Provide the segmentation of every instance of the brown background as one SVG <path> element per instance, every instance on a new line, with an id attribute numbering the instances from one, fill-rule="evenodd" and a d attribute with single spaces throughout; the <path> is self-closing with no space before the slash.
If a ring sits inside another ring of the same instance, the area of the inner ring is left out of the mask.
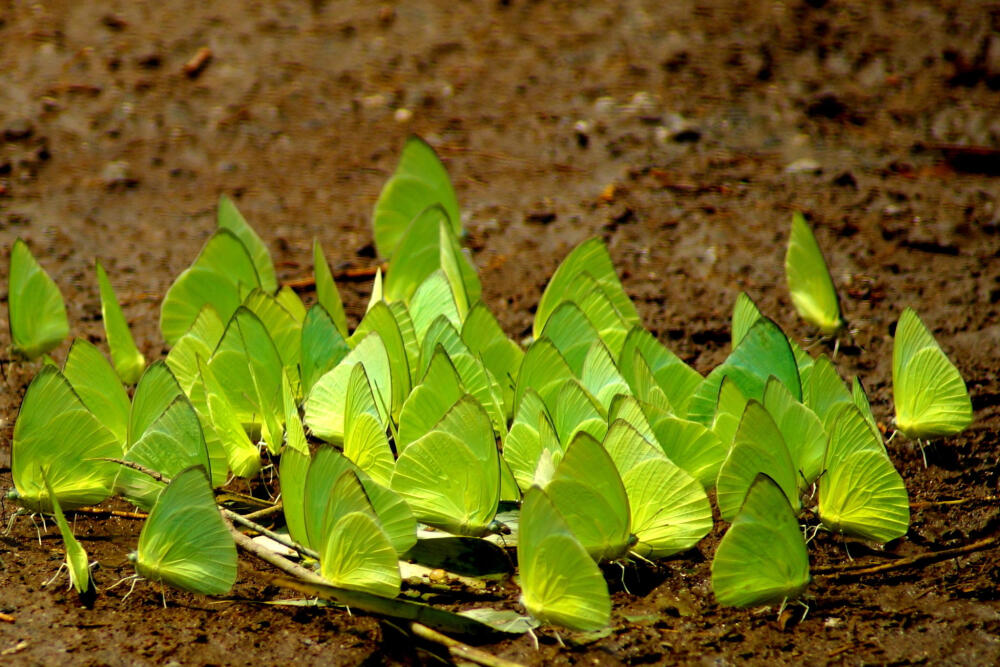
<path id="1" fill-rule="evenodd" d="M 855 334 L 837 359 L 841 373 L 862 376 L 883 425 L 891 419 L 891 327 L 906 304 L 915 307 L 968 380 L 977 420 L 966 433 L 930 447 L 927 470 L 913 444 L 897 439 L 889 447 L 916 504 L 910 535 L 881 553 L 853 543 L 853 556 L 875 562 L 964 544 L 996 534 L 1000 249 L 996 156 L 986 149 L 972 163 L 939 145 L 1000 146 L 1000 5 L 974 2 L 484 2 L 222 2 L 0 2 L 0 264 L 5 272 L 11 241 L 22 236 L 63 289 L 74 334 L 103 342 L 93 261 L 99 257 L 109 271 L 141 348 L 152 359 L 164 353 L 157 326 L 159 298 L 212 232 L 218 194 L 230 193 L 270 247 L 282 280 L 311 273 L 310 244 L 318 236 L 336 270 L 373 266 L 370 211 L 408 133 L 418 132 L 435 146 L 453 177 L 489 306 L 516 340 L 529 333 L 533 307 L 556 264 L 579 240 L 602 235 L 648 328 L 703 373 L 727 354 L 731 305 L 741 289 L 799 340 L 811 333 L 791 309 L 781 264 L 792 209 L 807 213 L 827 256 Z M 561 650 L 547 631 L 537 654 L 528 637 L 488 649 L 527 662 L 944 662 L 988 664 L 999 658 L 996 550 L 854 581 L 816 580 L 803 623 L 766 611 L 719 609 L 710 594 L 708 567 L 719 529 L 692 553 L 628 575 L 632 596 L 609 574 L 616 602 L 613 634 L 582 646 Z M 151 584 L 103 590 L 93 611 L 80 608 L 62 585 L 40 589 L 62 560 L 62 545 L 51 527 L 39 543 L 32 522 L 21 518 L 0 542 L 0 610 L 17 618 L 0 628 L 0 659 L 29 663 L 345 663 L 411 659 L 408 646 L 371 619 L 348 614 L 213 600 L 168 591 L 167 610 Z M 138 521 L 79 518 L 75 529 L 94 560 L 102 590 L 132 571 L 124 557 L 135 545 Z M 3 363 L 7 388 L 0 396 L 2 483 L 9 484 L 9 441 L 20 398 L 37 366 Z M 514 606 L 514 585 L 439 598 L 441 604 Z M 842 566 L 847 560 L 842 542 L 823 533 L 813 542 L 813 566 Z M 247 570 L 233 593 L 255 602 L 288 595 L 261 585 Z M 363 307 L 369 284 L 342 282 L 341 291 L 354 322 Z M 183 70 L 202 46 L 211 49 L 211 61 L 194 77 Z"/>

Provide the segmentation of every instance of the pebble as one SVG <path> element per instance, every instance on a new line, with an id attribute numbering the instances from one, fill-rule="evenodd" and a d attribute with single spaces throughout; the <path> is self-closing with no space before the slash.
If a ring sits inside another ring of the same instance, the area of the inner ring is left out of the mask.
<path id="1" fill-rule="evenodd" d="M 24 140 L 30 138 L 34 132 L 34 128 L 30 120 L 26 118 L 15 118 L 4 127 L 3 132 L 4 139 L 9 142 Z"/>
<path id="2" fill-rule="evenodd" d="M 799 173 L 818 173 L 822 172 L 822 166 L 818 161 L 812 158 L 805 157 L 795 160 L 787 165 L 785 168 L 785 172 L 790 174 Z"/>
<path id="3" fill-rule="evenodd" d="M 394 113 L 394 120 L 399 123 L 405 123 L 411 120 L 413 115 L 412 111 L 406 108 L 401 108 L 396 109 Z"/>

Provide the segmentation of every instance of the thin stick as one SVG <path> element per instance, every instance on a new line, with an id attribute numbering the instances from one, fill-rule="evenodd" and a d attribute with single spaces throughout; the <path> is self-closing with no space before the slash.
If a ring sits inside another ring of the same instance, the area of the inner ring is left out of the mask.
<path id="1" fill-rule="evenodd" d="M 229 523 L 229 528 L 238 547 L 275 567 L 289 575 L 308 582 L 322 584 L 326 584 L 326 581 L 312 571 L 288 560 L 257 544 L 250 538 L 242 533 Z"/>
<path id="2" fill-rule="evenodd" d="M 906 568 L 926 564 L 996 547 L 1000 541 L 1000 535 L 994 535 L 963 546 L 932 552 L 928 552 L 882 564 L 864 567 L 855 566 L 820 568 L 813 570 L 813 574 L 818 576 L 841 577 L 854 577 Z"/>
<path id="3" fill-rule="evenodd" d="M 226 508 L 220 507 L 220 511 L 228 518 L 273 540 L 310 558 L 318 559 L 318 553 L 274 532 L 242 515 Z M 170 479 L 158 472 L 140 464 L 122 459 L 110 458 L 104 458 L 98 460 L 107 460 L 131 468 L 148 475 L 157 481 L 167 484 L 171 483 Z"/>
<path id="4" fill-rule="evenodd" d="M 951 500 L 929 501 L 919 501 L 910 503 L 910 509 L 922 509 L 930 507 L 942 506 L 959 505 L 965 504 L 971 502 L 995 502 L 1000 500 L 1000 496 L 987 496 L 980 498 L 966 498 Z"/>
<path id="5" fill-rule="evenodd" d="M 242 515 L 245 519 L 254 520 L 260 519 L 282 511 L 283 507 L 282 503 L 279 500 L 277 503 L 269 507 L 249 513 L 245 515 Z"/>
<path id="6" fill-rule="evenodd" d="M 145 474 L 157 481 L 165 484 L 169 484 L 171 479 L 159 472 L 135 462 L 117 458 L 99 457 L 97 458 L 88 460 L 100 460 L 112 462 L 136 470 Z"/>
<path id="7" fill-rule="evenodd" d="M 274 532 L 260 525 L 244 516 L 230 510 L 224 508 L 220 508 L 224 515 L 231 520 L 255 531 L 256 531 L 282 545 L 294 550 L 303 555 L 318 560 L 319 556 L 318 552 L 298 544 L 292 540 Z"/>
<path id="8" fill-rule="evenodd" d="M 452 655 L 488 667 L 520 667 L 518 663 L 512 662 L 474 648 L 440 633 L 419 622 L 411 622 L 409 626 L 413 634 L 447 647 Z M 285 573 L 305 582 L 328 586 L 326 581 L 311 571 L 287 560 L 255 543 L 230 524 L 229 528 L 237 544 L 240 548 L 272 565 Z M 275 583 L 295 588 L 294 583 L 278 579 Z"/>
<path id="9" fill-rule="evenodd" d="M 79 514 L 80 513 L 91 515 L 106 516 L 133 519 L 146 519 L 148 514 L 141 512 L 137 512 L 120 510 L 108 509 L 96 507 L 82 507 L 71 510 L 71 512 Z"/>
<path id="10" fill-rule="evenodd" d="M 487 667 L 521 667 L 521 663 L 514 662 L 491 654 L 458 641 L 440 633 L 420 623 L 414 622 L 409 625 L 413 634 L 424 639 L 447 647 L 453 657 L 466 660 Z"/>

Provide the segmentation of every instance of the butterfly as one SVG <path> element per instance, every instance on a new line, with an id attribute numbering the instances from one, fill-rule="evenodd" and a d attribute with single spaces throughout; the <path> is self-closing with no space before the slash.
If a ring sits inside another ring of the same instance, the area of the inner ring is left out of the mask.
<path id="1" fill-rule="evenodd" d="M 35 359 L 56 347 L 70 333 L 65 307 L 59 288 L 36 260 L 24 240 L 18 239 L 14 242 L 10 255 L 8 299 L 10 333 L 14 351 L 29 359 Z"/>
<path id="2" fill-rule="evenodd" d="M 826 262 L 811 230 L 801 213 L 794 212 L 790 236 L 785 259 L 786 278 L 793 303 L 802 318 L 817 328 L 824 336 L 832 336 L 845 326 L 846 322 L 842 315 L 839 300 Z"/>
<path id="3" fill-rule="evenodd" d="M 732 524 L 719 544 L 711 566 L 711 584 L 718 603 L 728 606 L 744 607 L 767 604 L 796 598 L 802 594 L 810 582 L 809 564 L 805 541 L 794 511 L 781 487 L 765 474 L 759 473 L 755 478 Z"/>
<path id="4" fill-rule="evenodd" d="M 128 556 L 138 574 L 147 579 L 168 584 L 177 588 L 208 595 L 223 595 L 233 587 L 237 573 L 237 554 L 234 541 L 215 502 L 206 471 L 200 465 L 183 470 L 162 490 L 141 531 L 137 549 Z"/>
<path id="5" fill-rule="evenodd" d="M 964 382 L 957 368 L 953 365 L 914 311 L 908 307 L 901 315 L 896 328 L 893 349 L 893 395 L 896 415 L 895 422 L 897 430 L 907 437 L 915 439 L 929 439 L 957 434 L 966 428 L 973 419 L 971 402 Z"/>

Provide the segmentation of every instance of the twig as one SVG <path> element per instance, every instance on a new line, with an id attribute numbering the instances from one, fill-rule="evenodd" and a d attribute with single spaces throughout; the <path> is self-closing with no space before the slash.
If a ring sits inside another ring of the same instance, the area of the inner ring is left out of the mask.
<path id="1" fill-rule="evenodd" d="M 229 523 L 230 530 L 238 547 L 275 567 L 289 575 L 301 580 L 308 582 L 322 584 L 326 583 L 321 577 L 310 570 L 288 560 L 257 544 L 250 538 L 242 533 Z"/>
<path id="2" fill-rule="evenodd" d="M 372 279 L 380 268 L 384 273 L 388 268 L 388 264 L 376 265 L 377 266 L 350 268 L 337 272 L 334 276 L 334 281 L 349 282 L 362 281 Z M 290 279 L 283 282 L 282 285 L 297 291 L 302 291 L 307 290 L 315 286 L 315 277 L 310 275 L 299 278 Z"/>
<path id="3" fill-rule="evenodd" d="M 260 519 L 282 511 L 283 507 L 282 503 L 279 501 L 271 506 L 243 515 L 242 515 L 245 519 L 254 520 Z"/>
<path id="4" fill-rule="evenodd" d="M 420 623 L 414 622 L 409 625 L 413 634 L 424 639 L 447 647 L 450 654 L 454 657 L 488 667 L 521 667 L 521 663 L 514 662 L 491 654 L 458 641 L 440 633 Z"/>
<path id="5" fill-rule="evenodd" d="M 82 507 L 71 510 L 74 513 L 81 513 L 90 515 L 107 516 L 132 519 L 146 519 L 149 514 L 142 512 L 137 512 L 120 510 L 108 509 L 96 507 Z"/>
<path id="6" fill-rule="evenodd" d="M 827 576 L 836 578 L 845 577 L 854 577 L 906 568 L 949 559 L 962 555 L 996 547 L 1000 539 L 1000 535 L 994 535 L 959 547 L 924 553 L 873 566 L 855 566 L 820 568 L 813 570 L 813 574 L 817 576 Z"/>
<path id="7" fill-rule="evenodd" d="M 4 613 L 0 612 L 0 621 L 8 623 L 15 623 L 16 620 L 14 616 Z"/>
<path id="8" fill-rule="evenodd" d="M 99 457 L 91 460 L 99 460 L 112 462 L 136 470 L 145 474 L 157 481 L 165 484 L 169 484 L 171 480 L 161 473 L 138 463 L 118 458 Z"/>
<path id="9" fill-rule="evenodd" d="M 952 500 L 922 501 L 910 502 L 910 509 L 922 509 L 930 507 L 941 506 L 961 505 L 971 502 L 995 502 L 1000 500 L 1000 496 L 987 496 L 979 498 L 965 498 Z"/>
<path id="10" fill-rule="evenodd" d="M 281 577 L 270 577 L 271 583 L 335 601 L 365 612 L 392 617 L 405 617 L 403 612 L 412 611 L 418 614 L 424 610 L 437 611 L 431 608 L 354 591 L 334 588 L 313 572 L 287 560 L 254 542 L 230 524 L 230 531 L 239 547 L 298 580 L 288 580 Z M 519 663 L 508 661 L 472 647 L 442 634 L 419 622 L 413 620 L 409 626 L 413 634 L 447 647 L 452 655 L 488 667 L 519 667 Z"/>
<path id="11" fill-rule="evenodd" d="M 303 555 L 318 560 L 319 556 L 318 552 L 298 544 L 294 541 L 285 537 L 266 528 L 244 516 L 225 508 L 220 508 L 224 515 L 232 521 L 258 532 L 280 544 L 294 550 Z"/>
<path id="12" fill-rule="evenodd" d="M 220 511 L 229 519 L 258 532 L 267 537 L 310 558 L 318 559 L 318 553 L 300 545 L 293 541 L 266 528 L 246 517 L 226 508 L 220 507 Z M 167 484 L 171 483 L 170 479 L 155 470 L 134 462 L 115 458 L 102 458 L 101 460 L 111 461 L 136 470 L 148 475 L 157 481 Z M 271 506 L 267 510 L 272 511 Z"/>

